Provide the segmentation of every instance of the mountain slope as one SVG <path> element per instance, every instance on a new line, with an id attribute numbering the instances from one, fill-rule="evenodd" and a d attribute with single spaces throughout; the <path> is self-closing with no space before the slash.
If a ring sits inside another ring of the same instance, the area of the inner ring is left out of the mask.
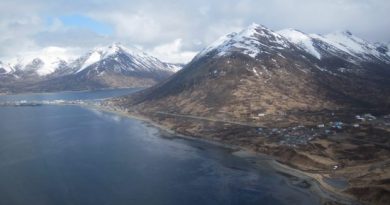
<path id="1" fill-rule="evenodd" d="M 272 115 L 301 110 L 308 110 L 337 109 L 349 107 L 366 108 L 373 108 L 377 107 L 388 108 L 389 104 L 390 85 L 388 80 L 390 76 L 388 57 L 371 50 L 375 49 L 369 45 L 365 45 L 369 51 L 367 55 L 363 52 L 358 53 L 355 47 L 351 48 L 343 47 L 339 41 L 326 40 L 322 37 L 313 38 L 300 32 L 297 38 L 287 38 L 280 34 L 260 25 L 253 24 L 239 33 L 234 33 L 223 37 L 201 52 L 183 69 L 167 81 L 154 87 L 123 100 L 123 102 L 138 106 L 147 112 L 155 112 L 159 110 L 168 110 L 177 113 L 232 119 L 242 121 L 250 121 L 262 113 Z"/>

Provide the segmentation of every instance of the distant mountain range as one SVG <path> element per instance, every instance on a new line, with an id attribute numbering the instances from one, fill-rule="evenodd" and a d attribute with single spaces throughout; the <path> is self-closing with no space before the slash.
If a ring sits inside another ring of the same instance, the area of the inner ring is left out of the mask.
<path id="1" fill-rule="evenodd" d="M 389 46 L 384 44 L 372 44 L 353 35 L 348 31 L 332 33 L 327 35 L 307 34 L 297 30 L 289 29 L 276 32 L 261 25 L 253 24 L 238 33 L 232 33 L 222 37 L 199 53 L 195 58 L 180 71 L 170 79 L 149 89 L 143 91 L 122 100 L 122 104 L 140 106 L 144 112 L 154 112 L 162 110 L 199 116 L 211 116 L 223 119 L 232 119 L 242 121 L 251 121 L 261 115 L 276 115 L 299 110 L 313 110 L 352 108 L 390 108 L 390 57 Z"/>
<path id="2" fill-rule="evenodd" d="M 166 63 L 135 48 L 127 48 L 119 43 L 115 43 L 106 47 L 97 48 L 90 51 L 84 55 L 79 57 L 74 60 L 64 59 L 48 54 L 34 57 L 18 58 L 13 62 L 9 63 L 0 62 L 0 92 L 32 92 L 97 89 L 106 88 L 131 87 L 147 87 L 155 84 L 165 79 L 177 71 L 181 69 L 182 65 Z"/>

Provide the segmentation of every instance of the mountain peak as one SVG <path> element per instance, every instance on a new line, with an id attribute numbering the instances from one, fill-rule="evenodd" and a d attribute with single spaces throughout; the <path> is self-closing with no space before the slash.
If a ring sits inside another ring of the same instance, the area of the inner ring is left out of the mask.
<path id="1" fill-rule="evenodd" d="M 259 24 L 252 22 L 254 23 L 252 23 L 245 29 L 243 30 L 271 30 L 265 26 L 261 24 Z"/>
<path id="2" fill-rule="evenodd" d="M 112 43 L 107 47 L 115 47 L 119 48 L 123 46 L 122 43 L 118 42 L 114 42 Z"/>
<path id="3" fill-rule="evenodd" d="M 115 42 L 108 45 L 97 47 L 89 51 L 91 52 L 88 53 L 95 53 L 95 52 L 105 56 L 108 55 L 114 54 L 120 51 L 121 50 L 123 50 L 124 46 L 121 44 L 117 42 Z"/>
<path id="4" fill-rule="evenodd" d="M 118 42 L 114 42 L 110 44 L 109 45 L 97 47 L 89 51 L 87 55 L 83 58 L 90 58 L 92 57 L 94 62 L 96 62 L 102 59 L 120 54 L 131 55 L 143 56 L 147 55 L 144 52 L 133 47 L 129 48 Z"/>
<path id="5" fill-rule="evenodd" d="M 82 57 L 71 66 L 77 71 L 74 73 L 79 73 L 91 66 L 95 68 L 99 67 L 102 71 L 109 67 L 119 72 L 120 70 L 128 72 L 132 71 L 153 72 L 175 72 L 180 69 L 180 66 L 174 66 L 168 63 L 164 63 L 154 57 L 149 55 L 141 50 L 134 47 L 126 47 L 120 43 L 116 42 L 111 44 L 103 47 L 99 47 L 92 50 L 86 55 Z"/>
<path id="6" fill-rule="evenodd" d="M 122 51 L 122 52 L 133 53 L 142 53 L 144 52 L 134 47 L 128 47 L 119 42 L 113 42 L 113 43 L 107 46 L 100 48 L 107 51 L 109 52 L 107 53 L 116 53 Z"/>
<path id="7" fill-rule="evenodd" d="M 285 29 L 277 31 L 277 33 L 285 37 L 290 40 L 294 41 L 298 39 L 307 38 L 309 38 L 308 34 L 305 33 L 299 30 L 291 28 L 286 28 L 288 29 Z"/>
<path id="8" fill-rule="evenodd" d="M 253 58 L 256 58 L 257 55 L 261 53 L 270 53 L 268 52 L 275 49 L 280 50 L 289 47 L 288 43 L 282 36 L 268 28 L 262 25 L 252 23 L 247 27 L 237 33 L 231 33 L 227 35 L 223 36 L 213 43 L 208 47 L 199 53 L 195 59 L 199 58 L 210 53 L 210 52 L 217 51 L 217 55 L 221 56 L 235 52 L 239 52 L 243 54 L 248 55 Z"/>
<path id="9" fill-rule="evenodd" d="M 117 52 L 124 47 L 121 43 L 117 42 L 115 42 L 107 46 L 108 49 L 111 49 Z"/>
<path id="10" fill-rule="evenodd" d="M 265 26 L 255 23 L 253 23 L 251 24 L 240 32 L 237 34 L 243 37 L 253 37 L 257 35 L 260 36 L 275 36 L 275 32 Z"/>

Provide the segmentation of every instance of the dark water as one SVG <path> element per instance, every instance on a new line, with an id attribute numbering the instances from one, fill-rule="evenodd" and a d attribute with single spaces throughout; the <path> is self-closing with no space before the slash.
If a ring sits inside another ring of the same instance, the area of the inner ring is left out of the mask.
<path id="1" fill-rule="evenodd" d="M 227 205 L 232 204 L 319 204 L 318 196 L 306 189 L 289 185 L 288 179 L 266 165 L 256 166 L 247 160 L 231 154 L 230 150 L 202 142 L 178 138 L 172 139 L 163 138 L 156 129 L 136 120 L 94 110 L 73 106 L 47 106 L 33 107 L 0 107 L 0 205 L 11 205 L 17 204 L 28 205 L 99 205 L 157 204 L 190 205 L 219 204 Z M 89 99 L 94 99 L 95 93 L 83 93 Z M 66 98 L 61 94 L 57 94 L 62 99 Z M 72 99 L 76 97 L 67 96 Z"/>
<path id="2" fill-rule="evenodd" d="M 348 187 L 348 181 L 346 179 L 342 178 L 330 178 L 324 177 L 324 181 L 328 184 L 334 187 L 335 188 L 340 189 L 340 190 L 344 189 Z"/>

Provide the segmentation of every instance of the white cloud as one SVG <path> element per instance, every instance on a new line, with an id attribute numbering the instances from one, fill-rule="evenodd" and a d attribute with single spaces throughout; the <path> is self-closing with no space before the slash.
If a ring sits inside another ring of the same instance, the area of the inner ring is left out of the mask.
<path id="1" fill-rule="evenodd" d="M 131 14 L 115 13 L 105 16 L 105 19 L 112 24 L 115 28 L 117 36 L 126 38 L 127 37 L 134 41 L 136 41 L 140 43 L 153 41 L 155 39 L 161 34 L 162 30 L 161 26 L 156 20 L 149 16 L 145 14 L 140 12 L 141 13 Z"/>
<path id="2" fill-rule="evenodd" d="M 64 60 L 69 60 L 77 58 L 80 54 L 80 50 L 79 48 L 71 47 L 61 47 L 49 46 L 51 47 L 47 47 L 40 49 L 21 52 L 8 60 L 11 64 L 15 64 L 19 62 L 23 64 L 29 63 L 30 62 L 35 58 L 39 57 L 50 62 L 55 61 L 59 59 Z"/>
<path id="3" fill-rule="evenodd" d="M 310 33 L 327 33 L 337 30 L 349 30 L 356 35 L 372 41 L 390 42 L 390 19 L 388 15 L 390 0 L 265 0 L 243 0 L 237 1 L 215 0 L 180 1 L 174 0 L 153 0 L 149 1 L 135 0 L 87 0 L 81 1 L 53 0 L 14 0 L 12 1 L 0 1 L 0 59 L 9 56 L 14 56 L 20 52 L 38 50 L 48 46 L 67 47 L 79 47 L 86 50 L 98 45 L 104 45 L 114 41 L 121 42 L 127 45 L 142 45 L 143 49 L 151 52 L 164 60 L 178 62 L 182 60 L 187 61 L 195 53 L 215 40 L 220 36 L 240 29 L 254 22 L 265 25 L 275 30 L 291 27 Z M 90 30 L 81 28 L 71 29 L 62 24 L 59 17 L 72 14 L 83 15 L 112 27 L 114 32 L 108 36 L 102 36 Z M 52 18 L 51 23 L 47 23 L 47 18 Z"/>
<path id="4" fill-rule="evenodd" d="M 69 48 L 51 47 L 47 47 L 39 50 L 18 53 L 20 54 L 6 61 L 7 62 L 14 66 L 17 65 L 25 66 L 30 64 L 35 58 L 38 58 L 44 62 L 43 66 L 38 69 L 37 71 L 39 75 L 44 75 L 49 74 L 55 71 L 55 70 L 61 62 L 63 60 L 67 61 L 76 58 L 78 53 L 78 48 Z"/>
<path id="5" fill-rule="evenodd" d="M 147 52 L 163 61 L 175 63 L 183 63 L 188 62 L 195 56 L 197 52 L 186 51 L 182 51 L 182 39 L 177 39 L 172 42 L 158 46 Z"/>

